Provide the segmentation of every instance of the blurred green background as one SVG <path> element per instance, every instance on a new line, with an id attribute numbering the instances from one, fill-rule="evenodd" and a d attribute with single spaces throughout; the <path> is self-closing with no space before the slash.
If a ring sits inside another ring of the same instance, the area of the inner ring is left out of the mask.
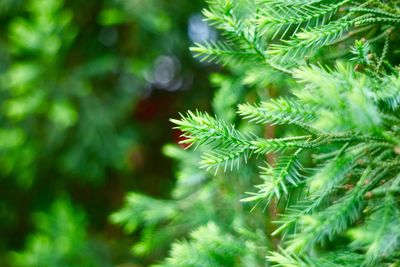
<path id="1" fill-rule="evenodd" d="M 171 161 L 160 152 L 165 143 L 177 143 L 179 134 L 173 130 L 169 118 L 178 116 L 178 112 L 193 108 L 208 110 L 212 92 L 208 80 L 208 74 L 216 66 L 202 64 L 193 58 L 189 51 L 190 44 L 216 38 L 216 33 L 202 21 L 200 11 L 204 3 L 200 0 L 26 0 L 0 0 L 0 171 L 0 266 L 35 266 L 41 260 L 51 266 L 146 266 L 144 260 L 134 258 L 129 250 L 136 236 L 124 236 L 120 229 L 109 222 L 109 214 L 121 207 L 126 192 L 133 190 L 156 196 L 163 196 L 168 193 L 174 182 Z"/>

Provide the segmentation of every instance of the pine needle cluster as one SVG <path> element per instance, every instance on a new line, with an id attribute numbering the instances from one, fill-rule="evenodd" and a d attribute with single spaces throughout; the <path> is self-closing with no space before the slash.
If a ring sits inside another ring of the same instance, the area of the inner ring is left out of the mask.
<path id="1" fill-rule="evenodd" d="M 258 254 L 265 258 L 265 262 L 254 266 L 398 266 L 400 262 L 400 212 L 399 205 L 400 183 L 400 140 L 399 131 L 400 79 L 395 45 L 400 17 L 399 1 L 388 1 L 268 0 L 248 1 L 210 0 L 208 8 L 203 12 L 207 21 L 221 31 L 221 39 L 215 42 L 199 44 L 191 49 L 199 58 L 227 65 L 246 90 L 245 97 L 248 103 L 238 105 L 237 113 L 241 119 L 227 120 L 221 112 L 213 116 L 205 112 L 189 112 L 173 122 L 182 133 L 183 144 L 194 148 L 201 155 L 200 167 L 228 183 L 237 183 L 243 208 L 250 203 L 254 206 L 253 213 L 243 215 L 257 222 L 260 205 L 267 220 L 274 220 L 274 224 L 262 232 L 264 240 L 257 239 L 256 244 L 265 244 L 264 249 L 256 252 L 245 246 L 247 235 L 225 235 L 222 247 L 218 227 L 212 224 L 206 226 L 211 236 L 197 234 L 205 228 L 194 231 L 189 241 L 174 245 L 165 266 L 253 266 L 247 262 L 235 262 L 238 256 Z M 242 180 L 251 179 L 253 174 L 245 171 L 253 166 L 259 166 L 259 184 L 252 190 L 245 190 L 237 180 L 229 180 L 234 173 Z M 219 263 L 225 257 L 230 257 L 231 262 Z M 280 97 L 271 98 L 278 89 Z M 197 259 L 193 255 L 199 256 L 208 253 L 206 257 Z M 279 71 L 282 75 L 270 78 Z M 237 92 L 232 85 L 232 96 Z M 255 229 L 247 223 L 247 229 Z M 238 97 L 236 103 L 244 102 Z"/>

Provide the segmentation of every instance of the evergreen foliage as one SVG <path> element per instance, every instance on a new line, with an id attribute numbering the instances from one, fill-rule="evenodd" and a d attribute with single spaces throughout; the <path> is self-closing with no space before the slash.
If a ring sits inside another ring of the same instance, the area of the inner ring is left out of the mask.
<path id="1" fill-rule="evenodd" d="M 182 145 L 195 148 L 186 154 L 202 154 L 199 166 L 215 175 L 211 181 L 200 185 L 196 192 L 200 192 L 212 184 L 224 183 L 237 188 L 232 192 L 221 192 L 219 197 L 237 194 L 226 203 L 207 200 L 207 215 L 213 210 L 217 219 L 226 215 L 214 207 L 224 204 L 226 210 L 238 205 L 236 197 L 241 199 L 243 207 L 253 202 L 253 212 L 245 214 L 235 212 L 233 216 L 261 223 L 259 212 L 263 212 L 268 225 L 261 232 L 251 224 L 244 224 L 245 231 L 257 233 L 256 244 L 264 248 L 258 251 L 246 245 L 252 238 L 223 221 L 213 222 L 214 218 L 206 219 L 203 210 L 190 210 L 206 221 L 184 241 L 179 241 L 172 246 L 170 255 L 160 266 L 255 266 L 247 255 L 265 258 L 266 262 L 255 262 L 256 266 L 396 266 L 400 264 L 399 179 L 399 88 L 398 59 L 396 45 L 400 8 L 398 1 L 269 0 L 248 1 L 210 0 L 208 8 L 203 12 L 207 21 L 221 31 L 221 40 L 196 45 L 192 50 L 200 59 L 226 64 L 245 89 L 248 103 L 238 105 L 238 114 L 242 119 L 226 120 L 220 112 L 214 116 L 196 110 L 172 121 L 182 133 Z M 254 181 L 254 166 L 259 166 L 259 175 L 263 182 L 249 192 L 241 183 Z M 142 217 L 134 213 L 135 205 L 130 205 L 130 215 L 116 221 L 128 224 L 132 217 Z M 286 73 L 264 82 L 278 72 Z M 267 97 L 276 95 L 276 89 L 280 90 L 281 97 Z M 182 164 L 187 164 L 187 158 L 181 158 Z M 274 220 L 274 226 L 269 225 L 267 220 Z M 228 234 L 218 230 L 228 228 Z M 284 90 L 291 84 L 290 93 Z M 244 254 L 247 261 L 239 261 Z M 233 85 L 231 95 L 237 92 Z M 260 210 L 258 204 L 263 204 L 265 208 Z M 189 203 L 194 209 L 195 200 Z M 237 104 L 244 101 L 237 97 Z"/>
<path id="2" fill-rule="evenodd" d="M 73 207 L 69 200 L 63 199 L 54 203 L 48 212 L 40 212 L 34 215 L 34 221 L 36 230 L 28 239 L 26 249 L 22 252 L 11 254 L 13 266 L 29 267 L 44 266 L 77 266 L 88 267 L 111 266 L 110 260 L 105 256 L 104 252 L 97 248 L 98 252 L 94 248 L 97 244 L 88 240 L 86 231 L 87 223 L 86 217 L 82 210 Z"/>
<path id="3" fill-rule="evenodd" d="M 381 60 L 386 56 L 389 37 L 398 23 L 399 18 L 396 1 L 385 4 L 378 1 L 284 1 L 258 0 L 253 3 L 242 3 L 242 1 L 209 0 L 209 9 L 203 11 L 207 21 L 221 31 L 224 40 L 213 43 L 200 44 L 191 50 L 206 59 L 226 64 L 252 61 L 266 63 L 275 68 L 289 70 L 283 66 L 293 66 L 293 64 L 303 64 L 313 59 L 315 54 L 321 56 L 317 49 L 329 46 L 333 46 L 340 49 L 350 42 L 358 38 L 364 37 L 370 43 L 377 44 L 377 49 L 383 49 Z M 329 57 L 336 57 L 334 52 Z M 344 56 L 340 53 L 340 57 Z"/>

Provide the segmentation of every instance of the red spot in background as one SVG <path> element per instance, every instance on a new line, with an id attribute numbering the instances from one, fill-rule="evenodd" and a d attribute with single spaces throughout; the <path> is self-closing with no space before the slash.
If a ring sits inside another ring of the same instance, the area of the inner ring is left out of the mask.
<path id="1" fill-rule="evenodd" d="M 187 138 L 183 136 L 183 132 L 182 131 L 178 129 L 174 129 L 173 134 L 173 138 L 174 142 L 183 148 L 188 148 L 190 144 L 188 143 L 181 143 L 179 142 L 183 141 L 187 140 Z"/>
<path id="2" fill-rule="evenodd" d="M 137 105 L 133 115 L 135 119 L 144 122 L 148 121 L 161 120 L 170 116 L 172 108 L 173 98 L 170 96 L 163 94 L 164 95 L 152 96 L 152 97 L 140 100 Z"/>

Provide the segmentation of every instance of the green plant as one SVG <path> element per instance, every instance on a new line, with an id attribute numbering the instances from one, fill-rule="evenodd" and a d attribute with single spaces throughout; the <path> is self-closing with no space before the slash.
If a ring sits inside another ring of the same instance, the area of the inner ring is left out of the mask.
<path id="1" fill-rule="evenodd" d="M 264 242 L 265 249 L 256 251 L 243 245 L 244 251 L 234 255 L 251 255 L 256 253 L 257 257 L 266 257 L 266 263 L 258 262 L 258 266 L 268 265 L 277 266 L 397 266 L 400 262 L 399 254 L 400 234 L 398 198 L 399 184 L 399 96 L 398 56 L 395 48 L 400 12 L 399 1 L 301 1 L 262 0 L 251 2 L 246 1 L 208 0 L 209 8 L 203 12 L 207 20 L 221 31 L 222 40 L 200 44 L 191 49 L 199 58 L 226 64 L 242 86 L 252 91 L 245 94 L 250 101 L 261 100 L 260 104 L 240 104 L 237 113 L 248 122 L 226 120 L 223 114 L 210 115 L 204 112 L 189 112 L 180 119 L 171 120 L 183 134 L 181 144 L 192 147 L 202 154 L 201 167 L 222 178 L 225 184 L 239 185 L 239 192 L 234 190 L 246 208 L 247 202 L 256 203 L 253 211 L 258 211 L 261 204 L 269 211 L 264 215 L 275 222 L 275 227 L 268 226 L 260 234 L 257 244 Z M 165 266 L 188 261 L 187 266 L 252 266 L 246 262 L 227 262 L 221 265 L 217 246 L 214 254 L 208 251 L 220 241 L 202 248 L 200 239 L 195 235 L 186 243 L 173 245 L 170 257 L 165 262 Z M 260 167 L 260 176 L 263 181 L 254 190 L 242 195 L 248 189 L 238 184 L 245 179 L 253 182 L 253 172 L 247 172 L 255 165 Z M 209 263 L 191 263 L 188 254 L 194 248 L 199 255 L 208 255 Z M 250 213 L 243 215 L 247 220 L 260 221 L 259 214 Z M 238 239 L 226 238 L 225 246 L 234 248 Z M 255 230 L 251 225 L 244 225 L 247 231 Z M 243 244 L 245 236 L 236 233 Z M 219 204 L 209 201 L 210 209 Z M 225 222 L 221 222 L 221 227 L 231 228 Z M 136 216 L 132 213 L 120 222 Z M 280 97 L 266 98 L 276 95 L 279 89 Z M 284 90 L 291 85 L 289 94 Z M 275 77 L 276 72 L 286 73 Z M 239 176 L 238 180 L 232 178 L 234 174 Z M 237 94 L 233 86 L 231 94 Z M 267 82 L 265 77 L 274 77 Z M 222 192 L 221 197 L 230 193 Z M 221 212 L 216 217 L 224 217 Z M 260 162 L 265 157 L 266 163 Z"/>
<path id="2" fill-rule="evenodd" d="M 275 200 L 288 206 L 284 210 L 274 234 L 284 233 L 283 245 L 289 252 L 308 252 L 327 245 L 335 246 L 344 245 L 335 241 L 337 237 L 348 235 L 355 240 L 350 247 L 356 249 L 366 249 L 366 262 L 374 264 L 383 257 L 393 260 L 398 244 L 399 234 L 397 220 L 396 194 L 398 185 L 398 170 L 399 166 L 397 150 L 399 140 L 395 130 L 399 121 L 393 110 L 397 108 L 393 103 L 393 98 L 397 98 L 396 88 L 399 78 L 395 74 L 377 78 L 354 72 L 352 67 L 340 64 L 333 70 L 327 71 L 317 67 L 304 67 L 294 71 L 294 77 L 305 86 L 293 93 L 297 96 L 292 100 L 273 100 L 257 105 L 239 105 L 239 113 L 254 123 L 291 124 L 299 127 L 304 134 L 271 139 L 266 139 L 247 133 L 242 133 L 218 120 L 201 113 L 190 113 L 180 121 L 174 121 L 185 134 L 186 142 L 193 144 L 209 143 L 214 147 L 211 153 L 204 154 L 202 164 L 206 168 L 229 169 L 249 160 L 251 156 L 269 153 L 278 153 L 276 164 L 269 164 L 261 169 L 261 178 L 265 181 L 257 186 L 258 190 L 241 201 L 268 201 Z M 302 166 L 300 159 L 302 153 L 309 150 L 313 153 L 316 166 L 311 171 Z M 367 238 L 373 231 L 377 235 Z M 375 225 L 377 229 L 370 229 Z"/>
<path id="3" fill-rule="evenodd" d="M 34 223 L 37 230 L 29 236 L 25 250 L 21 252 L 16 252 L 11 254 L 13 266 L 33 267 L 40 266 L 46 267 L 55 266 L 81 266 L 85 267 L 96 266 L 111 266 L 110 260 L 105 255 L 104 251 L 100 250 L 98 244 L 93 240 L 88 239 L 86 230 L 87 226 L 87 220 L 85 214 L 82 210 L 75 208 L 69 200 L 61 199 L 53 203 L 48 212 L 39 212 L 34 215 Z"/>

